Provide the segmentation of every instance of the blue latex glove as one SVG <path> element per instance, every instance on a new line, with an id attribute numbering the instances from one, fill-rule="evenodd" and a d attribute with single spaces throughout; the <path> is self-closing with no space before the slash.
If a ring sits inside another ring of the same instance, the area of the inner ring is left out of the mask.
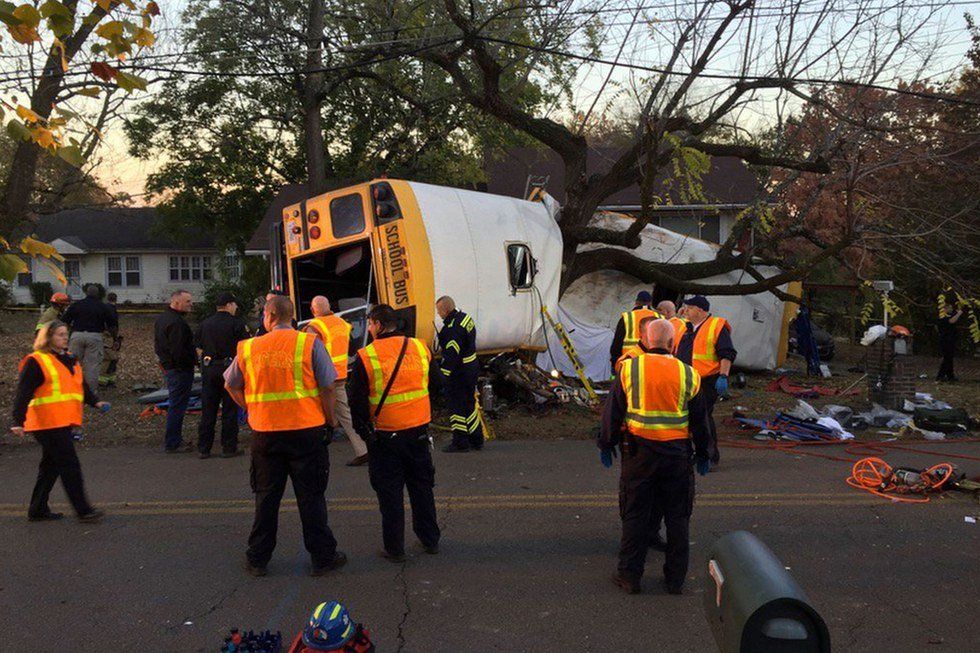
<path id="1" fill-rule="evenodd" d="M 606 468 L 611 468 L 613 458 L 617 456 L 615 448 L 610 448 L 606 449 L 600 449 L 600 461 L 602 465 Z"/>
<path id="2" fill-rule="evenodd" d="M 700 458 L 696 460 L 696 469 L 699 475 L 703 476 L 707 475 L 710 469 L 710 460 L 707 458 Z"/>
<path id="3" fill-rule="evenodd" d="M 727 395 L 728 389 L 728 380 L 727 376 L 719 376 L 716 381 L 715 387 L 716 393 L 720 396 Z"/>
<path id="4" fill-rule="evenodd" d="M 107 413 L 109 412 L 111 408 L 111 404 L 108 402 L 102 402 L 102 404 L 99 409 L 101 413 Z"/>

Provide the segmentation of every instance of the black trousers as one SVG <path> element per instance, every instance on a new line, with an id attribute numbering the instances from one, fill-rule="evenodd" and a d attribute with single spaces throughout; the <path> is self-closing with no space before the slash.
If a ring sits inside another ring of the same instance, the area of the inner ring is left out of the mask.
<path id="1" fill-rule="evenodd" d="M 214 440 L 219 407 L 221 412 L 221 436 L 222 452 L 231 453 L 237 451 L 239 430 L 238 417 L 238 406 L 224 388 L 224 380 L 223 376 L 226 366 L 218 364 L 202 366 L 202 409 L 198 432 L 198 448 L 200 452 L 210 453 Z"/>
<path id="2" fill-rule="evenodd" d="M 251 484 L 255 497 L 255 517 L 248 543 L 247 558 L 253 566 L 266 567 L 276 545 L 280 504 L 288 477 L 292 482 L 302 526 L 305 547 L 310 554 L 314 566 L 325 566 L 332 561 L 336 553 L 337 543 L 329 526 L 325 494 L 329 477 L 329 457 L 324 427 L 293 431 L 253 433 L 251 452 Z"/>
<path id="3" fill-rule="evenodd" d="M 658 453 L 641 442 L 623 457 L 620 484 L 620 514 L 622 521 L 622 536 L 620 545 L 618 569 L 621 576 L 638 580 L 643 574 L 647 552 L 653 533 L 650 526 L 653 512 L 658 511 L 663 515 L 666 526 L 666 555 L 662 573 L 668 584 L 681 586 L 686 576 L 689 562 L 689 523 L 692 512 L 695 487 L 693 467 L 687 456 L 669 456 Z"/>
<path id="4" fill-rule="evenodd" d="M 954 369 L 954 361 L 956 353 L 956 333 L 949 334 L 941 333 L 939 340 L 940 353 L 942 358 L 939 370 L 937 376 L 937 381 L 952 381 L 956 380 Z"/>
<path id="5" fill-rule="evenodd" d="M 57 479 L 61 478 L 62 484 L 73 508 L 79 516 L 90 513 L 93 509 L 86 496 L 79 460 L 75 450 L 70 427 L 39 431 L 32 434 L 42 447 L 42 454 L 36 483 L 32 495 L 28 516 L 39 517 L 51 512 L 48 503 L 50 493 Z"/>
<path id="6" fill-rule="evenodd" d="M 386 551 L 393 554 L 404 554 L 405 538 L 404 490 L 407 486 L 412 513 L 413 532 L 424 546 L 438 545 L 441 533 L 438 525 L 433 491 L 435 474 L 428 434 L 425 430 L 408 435 L 378 431 L 375 438 L 368 442 L 370 482 L 377 496 L 382 519 L 383 544 Z"/>
<path id="7" fill-rule="evenodd" d="M 704 399 L 709 438 L 708 453 L 711 462 L 716 463 L 720 462 L 720 451 L 718 445 L 716 426 L 713 414 L 714 407 L 718 399 L 718 395 L 715 386 L 718 376 L 717 374 L 702 378 L 700 392 Z"/>
<path id="8" fill-rule="evenodd" d="M 483 446 L 484 440 L 478 412 L 476 408 L 475 395 L 479 370 L 477 362 L 473 362 L 466 365 L 460 370 L 453 373 L 447 381 L 447 399 L 450 411 L 450 422 L 452 430 L 453 442 L 459 448 L 466 449 L 471 447 L 479 449 Z"/>

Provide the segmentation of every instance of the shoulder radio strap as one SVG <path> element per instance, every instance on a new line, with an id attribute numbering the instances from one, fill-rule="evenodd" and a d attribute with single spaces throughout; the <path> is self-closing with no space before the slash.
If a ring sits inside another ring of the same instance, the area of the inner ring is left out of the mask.
<path id="1" fill-rule="evenodd" d="M 377 419 L 393 385 L 399 371 L 402 362 L 406 353 L 409 338 L 407 336 L 403 338 L 403 343 L 391 375 L 381 396 L 374 413 L 374 418 Z"/>

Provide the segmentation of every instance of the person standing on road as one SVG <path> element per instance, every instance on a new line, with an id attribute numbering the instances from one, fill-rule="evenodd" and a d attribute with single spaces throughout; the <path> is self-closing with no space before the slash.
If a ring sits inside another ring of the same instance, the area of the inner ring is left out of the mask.
<path id="1" fill-rule="evenodd" d="M 103 332 L 107 331 L 115 335 L 118 331 L 118 323 L 115 311 L 110 309 L 101 299 L 99 286 L 95 284 L 88 284 L 85 289 L 86 297 L 70 305 L 64 314 L 63 320 L 71 329 L 69 348 L 81 365 L 83 370 L 85 382 L 95 394 L 98 390 L 98 382 L 104 353 L 103 344 Z"/>
<path id="2" fill-rule="evenodd" d="M 352 424 L 346 386 L 351 325 L 342 318 L 333 314 L 329 300 L 324 296 L 315 296 L 311 302 L 311 308 L 314 318 L 308 323 L 306 331 L 320 338 L 327 350 L 335 367 L 337 378 L 335 387 L 336 405 L 336 416 L 354 450 L 354 457 L 346 463 L 348 467 L 364 466 L 368 461 L 367 445 L 357 433 Z"/>
<path id="3" fill-rule="evenodd" d="M 716 426 L 713 417 L 713 410 L 719 396 L 725 396 L 728 391 L 728 378 L 732 364 L 737 355 L 732 341 L 730 324 L 723 318 L 714 316 L 709 313 L 710 305 L 705 297 L 698 295 L 684 301 L 685 316 L 690 322 L 687 330 L 677 346 L 676 355 L 680 360 L 694 367 L 701 377 L 705 406 L 708 418 L 710 441 L 710 459 L 713 464 L 717 464 L 720 460 Z"/>
<path id="4" fill-rule="evenodd" d="M 652 297 L 648 291 L 641 291 L 637 294 L 633 309 L 622 314 L 616 326 L 612 343 L 610 349 L 610 358 L 611 368 L 615 368 L 616 362 L 628 348 L 637 346 L 639 342 L 639 327 L 640 321 L 647 317 L 660 318 L 660 314 L 650 308 Z"/>
<path id="5" fill-rule="evenodd" d="M 428 390 L 431 355 L 425 345 L 418 339 L 407 337 L 397 331 L 398 322 L 394 308 L 381 304 L 374 307 L 367 316 L 367 328 L 373 339 L 372 343 L 359 351 L 351 373 L 350 401 L 354 426 L 368 444 L 370 482 L 377 495 L 381 514 L 384 548 L 381 555 L 392 562 L 403 562 L 405 558 L 404 490 L 407 486 L 412 512 L 413 529 L 427 554 L 437 554 L 440 535 L 433 492 L 435 473 L 431 452 L 432 442 L 428 432 L 431 412 Z"/>
<path id="6" fill-rule="evenodd" d="M 476 353 L 476 329 L 472 317 L 457 309 L 454 300 L 447 295 L 436 301 L 436 309 L 444 324 L 438 335 L 439 346 L 442 351 L 440 369 L 450 409 L 450 423 L 452 431 L 452 441 L 442 452 L 450 453 L 482 450 L 484 439 L 475 397 L 479 371 Z"/>
<path id="7" fill-rule="evenodd" d="M 66 293 L 58 292 L 52 295 L 50 299 L 50 303 L 41 313 L 35 327 L 35 336 L 40 329 L 46 324 L 55 320 L 62 321 L 64 313 L 72 301 Z"/>
<path id="8" fill-rule="evenodd" d="M 939 349 L 942 358 L 936 381 L 958 382 L 954 369 L 954 362 L 956 354 L 957 324 L 962 317 L 963 311 L 951 289 L 948 289 L 939 295 L 938 310 Z"/>
<path id="9" fill-rule="evenodd" d="M 193 385 L 196 356 L 192 332 L 185 319 L 193 306 L 192 294 L 185 290 L 177 290 L 172 293 L 169 305 L 157 319 L 154 326 L 155 338 L 155 352 L 163 370 L 168 390 L 168 404 L 164 447 L 166 453 L 186 453 L 193 450 L 192 442 L 183 443 L 182 427 Z"/>
<path id="10" fill-rule="evenodd" d="M 37 479 L 27 515 L 30 521 L 44 521 L 61 519 L 63 514 L 51 512 L 48 502 L 49 496 L 56 480 L 60 478 L 70 502 L 81 522 L 98 522 L 105 513 L 91 505 L 86 495 L 79 461 L 72 439 L 72 429 L 81 425 L 84 403 L 106 412 L 110 404 L 101 401 L 89 385 L 84 383 L 81 367 L 68 350 L 69 335 L 67 326 L 56 319 L 41 328 L 34 343 L 34 351 L 22 360 L 14 404 L 12 433 L 20 437 L 30 433 L 43 448 Z"/>
<path id="11" fill-rule="evenodd" d="M 329 526 L 325 493 L 329 479 L 329 431 L 337 424 L 334 416 L 336 371 L 322 342 L 312 335 L 294 330 L 291 326 L 295 308 L 288 297 L 275 296 L 266 302 L 262 313 L 266 335 L 238 342 L 236 355 L 225 373 L 226 388 L 237 404 L 248 410 L 248 420 L 253 432 L 251 451 L 251 481 L 255 499 L 255 515 L 244 563 L 245 571 L 252 576 L 264 576 L 276 544 L 279 509 L 287 480 L 291 478 L 302 526 L 304 542 L 312 561 L 311 576 L 320 576 L 345 564 L 348 558 L 340 550 Z"/>
<path id="12" fill-rule="evenodd" d="M 122 336 L 118 333 L 118 329 L 114 332 L 108 330 L 103 332 L 104 359 L 99 379 L 99 385 L 103 387 L 115 386 L 118 363 L 121 348 Z M 117 294 L 111 291 L 106 298 L 106 306 L 118 326 Z"/>
<path id="13" fill-rule="evenodd" d="M 200 354 L 202 383 L 201 400 L 201 415 L 198 432 L 198 443 L 199 459 L 210 458 L 215 435 L 216 424 L 219 408 L 221 413 L 221 457 L 226 458 L 238 455 L 238 439 L 239 429 L 237 405 L 224 387 L 224 373 L 235 356 L 238 342 L 247 339 L 249 335 L 244 321 L 235 316 L 238 306 L 233 294 L 223 291 L 217 298 L 217 312 L 201 322 L 195 333 L 195 344 Z"/>
<path id="14" fill-rule="evenodd" d="M 657 319 L 645 323 L 644 341 L 652 345 L 648 351 L 626 362 L 614 382 L 604 407 L 599 442 L 601 464 L 610 468 L 617 445 L 623 447 L 620 489 L 620 511 L 622 530 L 617 573 L 613 577 L 614 583 L 632 595 L 640 592 L 647 551 L 654 533 L 650 526 L 651 513 L 664 515 L 667 527 L 666 558 L 663 570 L 665 587 L 670 594 L 681 594 L 689 563 L 689 524 L 694 498 L 693 452 L 699 475 L 708 472 L 708 439 L 704 405 L 699 396 L 700 378 L 695 370 L 672 356 L 673 328 L 667 320 Z"/>

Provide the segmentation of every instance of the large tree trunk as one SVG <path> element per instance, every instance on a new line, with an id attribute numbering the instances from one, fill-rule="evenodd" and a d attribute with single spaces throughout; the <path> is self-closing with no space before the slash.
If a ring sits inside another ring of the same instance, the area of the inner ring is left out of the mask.
<path id="1" fill-rule="evenodd" d="M 304 114 L 304 133 L 306 150 L 308 185 L 311 195 L 318 195 L 327 191 L 325 150 L 320 111 L 323 98 L 324 77 L 321 46 L 324 33 L 324 3 L 320 0 L 309 0 L 309 18 L 307 28 L 307 72 L 304 84 L 302 102 Z"/>

